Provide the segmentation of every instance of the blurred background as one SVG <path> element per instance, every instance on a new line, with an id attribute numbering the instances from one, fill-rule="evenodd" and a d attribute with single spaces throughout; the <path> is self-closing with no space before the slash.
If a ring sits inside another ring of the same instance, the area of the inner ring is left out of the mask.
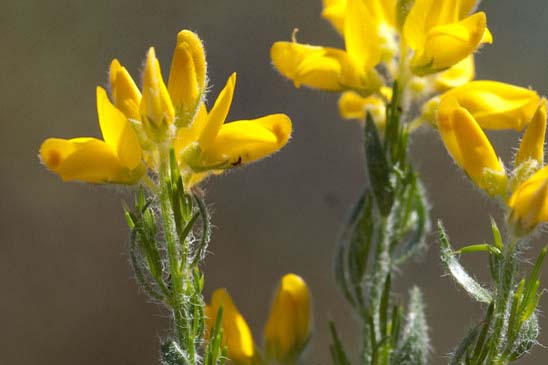
<path id="1" fill-rule="evenodd" d="M 238 72 L 238 84 L 229 120 L 251 118 L 274 112 L 288 113 L 294 121 L 293 141 L 280 153 L 255 165 L 209 180 L 205 187 L 216 227 L 206 264 L 206 298 L 217 287 L 226 287 L 253 330 L 256 342 L 260 343 L 273 291 L 283 273 L 296 272 L 307 280 L 314 295 L 315 331 L 307 353 L 307 364 L 329 365 L 327 319 L 335 320 L 349 351 L 356 355 L 359 337 L 354 318 L 334 283 L 332 269 L 333 246 L 352 203 L 357 199 L 364 177 L 360 125 L 339 119 L 336 106 L 337 96 L 305 89 L 297 90 L 271 68 L 268 48 L 275 40 L 289 40 L 294 27 L 300 27 L 299 41 L 341 47 L 343 42 L 320 16 L 321 0 L 144 1 L 112 0 L 3 1 L 0 13 L 0 81 L 0 149 L 0 197 L 0 364 L 158 364 L 159 339 L 166 335 L 168 323 L 164 313 L 139 292 L 129 269 L 127 251 L 128 233 L 120 203 L 131 196 L 121 189 L 72 183 L 66 185 L 40 165 L 37 155 L 40 143 L 47 137 L 99 136 L 95 105 L 95 85 L 106 85 L 109 62 L 116 56 L 137 79 L 147 47 L 154 45 L 164 70 L 168 70 L 177 31 L 186 27 L 199 33 L 207 48 L 212 100 L 233 71 Z M 492 0 L 483 2 L 496 43 L 483 49 L 477 57 L 478 78 L 495 79 L 532 87 L 545 95 L 548 91 L 548 6 L 546 0 Z M 429 193 L 433 220 L 443 219 L 455 246 L 481 242 L 489 236 L 489 213 L 500 218 L 499 208 L 491 204 L 456 170 L 435 133 L 427 128 L 414 137 L 411 152 Z M 397 298 L 405 302 L 411 282 L 424 290 L 433 341 L 432 364 L 447 364 L 447 356 L 471 325 L 480 318 L 481 308 L 442 273 L 435 236 L 429 236 L 430 248 L 420 259 L 408 264 L 396 281 Z M 508 162 L 519 138 L 516 133 L 494 133 L 496 148 Z M 487 280 L 486 257 L 479 254 L 464 258 L 464 262 L 479 279 Z M 521 364 L 546 364 L 548 348 L 538 347 Z M 541 343 L 548 344 L 548 318 L 541 314 Z M 548 236 L 542 235 L 527 254 L 534 258 Z M 542 285 L 548 286 L 548 268 Z M 540 307 L 548 307 L 546 295 Z"/>

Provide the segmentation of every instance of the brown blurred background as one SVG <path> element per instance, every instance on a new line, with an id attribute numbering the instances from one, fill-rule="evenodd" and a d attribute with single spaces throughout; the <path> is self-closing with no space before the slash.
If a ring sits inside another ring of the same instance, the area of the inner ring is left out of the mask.
<path id="1" fill-rule="evenodd" d="M 287 112 L 294 121 L 293 141 L 283 151 L 260 163 L 210 180 L 206 185 L 216 227 L 206 267 L 206 296 L 219 285 L 228 288 L 259 342 L 275 283 L 286 272 L 296 272 L 306 279 L 314 293 L 315 333 L 307 352 L 307 364 L 329 365 L 326 323 L 330 317 L 338 323 L 347 347 L 355 354 L 359 338 L 353 316 L 333 282 L 332 259 L 336 237 L 353 201 L 357 198 L 364 176 L 360 126 L 338 118 L 335 95 L 295 88 L 272 69 L 269 62 L 269 47 L 275 40 L 289 40 L 293 27 L 300 27 L 299 40 L 324 45 L 343 45 L 334 31 L 320 18 L 321 0 L 143 1 L 107 0 L 3 1 L 0 10 L 1 77 L 0 98 L 1 193 L 0 218 L 0 364 L 20 365 L 35 364 L 158 364 L 159 339 L 166 334 L 167 322 L 163 312 L 139 293 L 128 266 L 126 253 L 128 233 L 119 203 L 130 196 L 120 189 L 72 183 L 66 184 L 40 166 L 36 152 L 45 137 L 99 136 L 95 107 L 95 85 L 106 83 L 109 62 L 116 56 L 136 76 L 148 46 L 155 45 L 164 70 L 168 70 L 176 34 L 182 27 L 197 31 L 206 43 L 213 100 L 231 72 L 240 74 L 230 119 L 250 118 L 274 112 Z M 478 57 L 478 78 L 497 79 L 533 87 L 546 95 L 548 88 L 548 7 L 545 0 L 492 0 L 483 2 L 496 43 L 483 49 Z M 478 243 L 489 237 L 489 213 L 497 215 L 498 208 L 488 203 L 456 169 L 434 132 L 426 129 L 414 138 L 411 151 L 429 192 L 433 219 L 442 218 L 455 244 Z M 464 334 L 465 328 L 480 318 L 480 307 L 443 275 L 434 238 L 430 237 L 430 249 L 417 262 L 409 263 L 397 281 L 398 297 L 404 302 L 410 283 L 418 283 L 425 293 L 433 342 L 432 364 L 447 364 L 447 355 Z M 497 149 L 508 161 L 519 137 L 513 133 L 495 134 Z M 486 281 L 486 258 L 480 254 L 464 258 L 471 271 Z M 536 347 L 532 355 L 519 364 L 545 364 L 548 358 L 548 349 Z M 536 255 L 541 245 L 534 243 L 528 257 Z M 548 331 L 548 317 L 541 315 L 541 326 Z M 548 345 L 548 334 L 544 331 L 540 341 Z M 542 285 L 548 287 L 548 269 Z M 546 296 L 540 305 L 548 307 Z M 538 241 L 547 242 L 545 234 Z"/>

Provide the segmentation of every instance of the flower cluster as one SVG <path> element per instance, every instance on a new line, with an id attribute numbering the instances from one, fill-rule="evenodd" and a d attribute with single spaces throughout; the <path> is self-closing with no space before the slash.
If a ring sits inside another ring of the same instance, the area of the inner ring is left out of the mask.
<path id="1" fill-rule="evenodd" d="M 294 36 L 292 42 L 275 42 L 271 50 L 272 63 L 280 73 L 293 81 L 296 87 L 303 85 L 313 88 L 330 91 L 343 92 L 339 104 L 341 116 L 351 119 L 363 119 L 366 111 L 370 112 L 377 123 L 383 124 L 385 101 L 390 100 L 385 87 L 393 80 L 410 85 L 415 98 L 422 99 L 434 93 L 464 84 L 475 77 L 473 53 L 483 44 L 493 42 L 486 24 L 486 15 L 482 12 L 474 12 L 476 0 L 418 0 L 414 1 L 378 0 L 324 0 L 323 17 L 329 21 L 343 38 L 345 43 L 345 50 L 298 43 Z"/>
<path id="2" fill-rule="evenodd" d="M 540 222 L 548 220 L 547 205 L 548 168 L 544 167 L 544 146 L 546 127 L 546 100 L 540 98 L 536 92 L 528 89 L 492 81 L 474 81 L 450 91 L 441 96 L 437 113 L 437 123 L 444 144 L 455 161 L 466 173 L 475 184 L 492 196 L 502 197 L 510 209 L 510 219 L 516 228 L 523 233 L 531 230 Z M 503 163 L 495 151 L 484 130 L 506 130 L 521 131 L 525 129 L 511 171 L 507 172 Z"/>
<path id="3" fill-rule="evenodd" d="M 264 330 L 264 355 L 268 361 L 276 363 L 296 363 L 307 343 L 311 332 L 310 294 L 307 286 L 302 278 L 294 274 L 286 274 L 281 280 L 270 309 L 270 314 Z M 219 308 L 223 308 L 222 320 L 223 342 L 228 350 L 228 356 L 235 365 L 249 365 L 261 363 L 262 356 L 255 347 L 252 334 L 246 322 L 225 289 L 218 289 L 213 293 L 210 304 L 206 308 L 209 330 L 213 328 L 215 318 Z"/>
<path id="4" fill-rule="evenodd" d="M 135 184 L 150 173 L 158 173 L 160 163 L 165 163 L 170 149 L 174 149 L 178 164 L 185 181 L 185 187 L 189 188 L 211 174 L 260 159 L 277 151 L 285 145 L 290 137 L 292 128 L 290 119 L 285 114 L 274 114 L 255 119 L 225 123 L 232 101 L 237 75 L 231 75 L 212 108 L 208 111 L 204 102 L 207 83 L 205 54 L 201 40 L 192 31 L 184 30 L 178 34 L 167 86 L 164 82 L 154 48 L 149 48 L 142 77 L 142 87 L 140 91 L 126 69 L 115 58 L 110 65 L 110 99 L 103 87 L 97 87 L 97 112 L 103 140 L 87 137 L 69 139 L 49 138 L 41 145 L 40 154 L 42 162 L 65 181 L 74 180 L 95 183 Z"/>

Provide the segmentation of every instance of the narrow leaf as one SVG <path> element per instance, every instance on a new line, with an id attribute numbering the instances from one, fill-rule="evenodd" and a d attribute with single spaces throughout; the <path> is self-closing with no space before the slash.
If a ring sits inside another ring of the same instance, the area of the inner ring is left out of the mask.
<path id="1" fill-rule="evenodd" d="M 473 298 L 478 301 L 488 304 L 492 303 L 492 296 L 490 292 L 484 288 L 468 274 L 459 262 L 454 252 L 451 247 L 444 228 L 440 220 L 438 221 L 440 248 L 441 258 L 447 270 L 458 284 Z"/>
<path id="2" fill-rule="evenodd" d="M 390 172 L 389 165 L 384 152 L 378 131 L 372 117 L 368 112 L 365 127 L 365 146 L 367 166 L 370 181 L 374 196 L 379 210 L 383 216 L 387 216 L 391 209 L 394 199 L 394 192 L 390 182 Z"/>

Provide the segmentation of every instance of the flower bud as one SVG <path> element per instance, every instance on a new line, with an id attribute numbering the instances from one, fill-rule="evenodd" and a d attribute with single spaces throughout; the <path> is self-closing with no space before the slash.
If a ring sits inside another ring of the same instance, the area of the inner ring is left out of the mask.
<path id="1" fill-rule="evenodd" d="M 310 295 L 308 287 L 302 278 L 293 274 L 286 274 L 282 279 L 271 307 L 269 318 L 264 331 L 266 352 L 267 358 L 281 363 L 294 361 L 300 355 L 308 341 L 311 332 Z"/>
<path id="2" fill-rule="evenodd" d="M 516 189 L 508 201 L 508 205 L 511 209 L 509 219 L 518 235 L 526 234 L 536 227 L 539 223 L 548 221 L 548 166 L 545 166 L 520 185 Z"/>
<path id="3" fill-rule="evenodd" d="M 544 147 L 546 128 L 547 117 L 546 106 L 546 99 L 543 98 L 540 103 L 534 116 L 531 122 L 528 126 L 522 138 L 515 162 L 516 167 L 529 160 L 537 161 L 537 166 L 542 166 L 544 159 Z"/>
<path id="4" fill-rule="evenodd" d="M 109 72 L 110 86 L 113 101 L 115 106 L 129 118 L 135 120 L 140 120 L 140 115 L 139 108 L 141 101 L 141 94 L 135 83 L 124 66 L 122 66 L 116 58 L 111 63 Z"/>
<path id="5" fill-rule="evenodd" d="M 505 193 L 507 186 L 507 178 L 504 167 L 494 150 L 489 140 L 472 115 L 465 108 L 461 107 L 455 99 L 450 97 L 442 97 L 437 116 L 438 127 L 443 141 L 448 151 L 455 161 L 479 187 L 486 191 L 490 195 L 499 195 Z"/>
<path id="6" fill-rule="evenodd" d="M 187 30 L 183 30 L 178 34 L 177 41 L 177 45 L 174 52 L 168 84 L 168 90 L 178 118 L 177 123 L 182 126 L 186 126 L 191 123 L 204 94 L 206 86 L 206 65 L 204 49 L 202 43 L 195 33 Z"/>
<path id="7" fill-rule="evenodd" d="M 210 332 L 215 322 L 219 308 L 223 307 L 222 322 L 223 335 L 222 340 L 224 345 L 228 350 L 228 357 L 234 364 L 243 365 L 249 365 L 255 354 L 254 344 L 251 332 L 245 320 L 237 308 L 229 295 L 225 289 L 217 289 L 213 294 L 210 304 L 206 308 L 207 327 Z"/>
<path id="8" fill-rule="evenodd" d="M 175 112 L 168 92 L 162 77 L 159 62 L 155 54 L 154 48 L 151 47 L 148 52 L 145 67 L 143 74 L 142 97 L 140 108 L 142 122 L 150 138 L 157 142 L 164 141 L 168 133 L 168 129 L 174 120 Z"/>

